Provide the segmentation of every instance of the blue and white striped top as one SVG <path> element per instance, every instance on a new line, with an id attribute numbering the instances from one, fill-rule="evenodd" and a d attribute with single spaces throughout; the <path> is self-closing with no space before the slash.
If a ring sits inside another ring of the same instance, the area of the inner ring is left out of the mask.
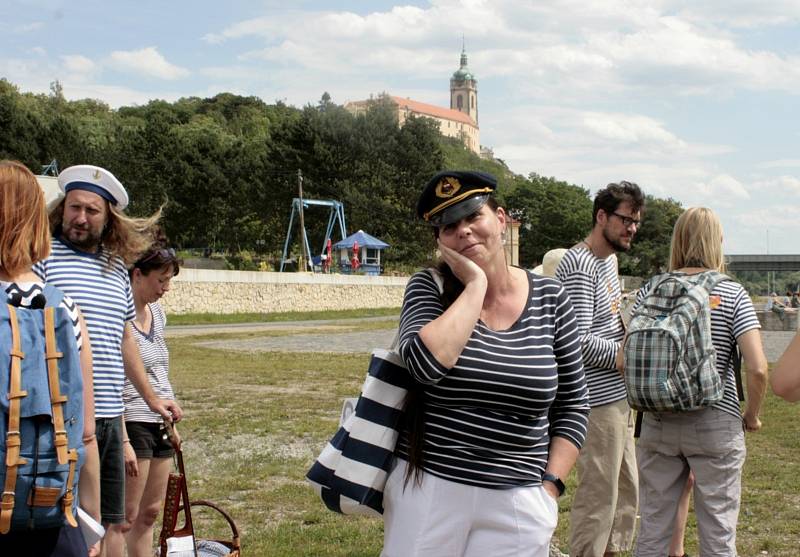
<path id="1" fill-rule="evenodd" d="M 123 415 L 122 391 L 125 376 L 121 348 L 122 339 L 125 323 L 135 318 L 135 311 L 127 269 L 121 259 L 116 256 L 109 262 L 109 255 L 104 249 L 94 254 L 78 251 L 68 246 L 57 238 L 53 238 L 51 256 L 36 264 L 33 269 L 44 281 L 58 287 L 78 304 L 86 322 L 92 348 L 95 404 L 95 417 L 100 418 L 110 418 Z"/>
<path id="2" fill-rule="evenodd" d="M 149 304 L 152 317 L 150 331 L 141 331 L 134 321 L 133 334 L 137 342 L 148 380 L 157 397 L 167 400 L 174 400 L 175 396 L 168 377 L 169 365 L 169 355 L 164 333 L 165 333 L 166 317 L 160 304 L 156 302 Z M 123 400 L 125 409 L 124 416 L 125 421 L 155 423 L 163 423 L 163 417 L 159 414 L 152 411 L 131 382 L 126 377 L 123 392 Z"/>
<path id="3" fill-rule="evenodd" d="M 623 378 L 616 368 L 616 354 L 625 332 L 620 312 L 621 294 L 617 270 L 611 258 L 600 259 L 594 256 L 586 246 L 573 247 L 565 253 L 556 271 L 556 278 L 562 282 L 574 307 L 581 344 L 591 408 L 619 401 L 627 397 Z"/>
<path id="4" fill-rule="evenodd" d="M 557 281 L 529 273 L 528 302 L 519 319 L 507 330 L 493 331 L 479 320 L 454 367 L 448 370 L 437 361 L 419 337 L 419 330 L 444 312 L 438 288 L 428 272 L 419 272 L 409 280 L 401 313 L 399 350 L 412 376 L 418 382 L 425 400 L 424 418 L 423 469 L 430 474 L 459 483 L 496 489 L 540 484 L 548 458 L 551 437 L 564 437 L 580 448 L 585 438 L 589 407 L 575 318 L 571 304 L 563 288 Z M 405 430 L 398 443 L 398 455 L 408 459 L 408 434 Z"/>
<path id="5" fill-rule="evenodd" d="M 762 328 L 751 301 L 743 286 L 733 280 L 720 282 L 711 292 L 711 296 L 719 296 L 719 303 L 712 304 L 711 321 L 712 342 L 716 352 L 715 361 L 717 369 L 724 381 L 724 397 L 712 407 L 728 413 L 738 418 L 742 417 L 731 355 L 737 338 L 748 331 Z M 637 292 L 636 305 L 640 303 L 653 286 L 653 278 Z"/>

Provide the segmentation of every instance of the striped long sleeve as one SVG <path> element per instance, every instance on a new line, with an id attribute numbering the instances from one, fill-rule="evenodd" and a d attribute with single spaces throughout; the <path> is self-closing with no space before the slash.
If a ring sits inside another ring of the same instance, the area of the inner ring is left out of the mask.
<path id="1" fill-rule="evenodd" d="M 599 259 L 584 247 L 569 249 L 562 259 L 556 272 L 556 278 L 562 282 L 574 306 L 590 398 L 592 407 L 607 404 L 626 398 L 624 383 L 615 366 L 616 353 L 624 336 L 624 327 L 619 313 L 621 296 L 618 276 L 613 262 L 608 259 Z"/>
<path id="2" fill-rule="evenodd" d="M 428 273 L 417 273 L 408 282 L 400 324 L 400 351 L 412 376 L 419 384 L 424 402 L 422 409 L 424 422 L 423 467 L 426 472 L 460 483 L 498 489 L 539 483 L 547 461 L 550 441 L 553 436 L 562 436 L 580 447 L 584 440 L 589 408 L 576 320 L 571 303 L 562 286 L 555 280 L 530 274 L 528 302 L 517 321 L 505 331 L 492 330 L 479 320 L 455 365 L 449 371 L 437 363 L 419 338 L 418 330 L 443 312 L 436 285 Z M 407 458 L 408 438 L 406 430 L 398 443 L 398 454 Z"/>

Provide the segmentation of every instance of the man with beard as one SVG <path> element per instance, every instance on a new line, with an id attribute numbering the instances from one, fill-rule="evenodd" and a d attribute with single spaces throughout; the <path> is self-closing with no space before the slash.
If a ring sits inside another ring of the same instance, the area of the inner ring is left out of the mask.
<path id="1" fill-rule="evenodd" d="M 639 226 L 645 198 L 637 184 L 623 181 L 610 184 L 595 195 L 593 210 L 593 227 L 587 238 L 571 248 L 563 257 L 556 271 L 556 278 L 562 282 L 573 304 L 581 338 L 581 348 L 591 406 L 587 436 L 577 462 L 578 483 L 572 507 L 570 534 L 570 557 L 597 557 L 613 555 L 630 549 L 633 537 L 638 495 L 638 482 L 633 435 L 634 416 L 627 402 L 624 382 L 616 367 L 616 357 L 625 333 L 620 310 L 621 292 L 616 266 L 611 255 L 628 251 Z"/>
<path id="2" fill-rule="evenodd" d="M 103 552 L 108 557 L 123 557 L 124 539 L 121 527 L 124 520 L 124 442 L 122 390 L 126 374 L 151 409 L 169 421 L 181 419 L 182 411 L 175 401 L 158 398 L 150 387 L 132 329 L 135 310 L 127 268 L 150 246 L 151 237 L 148 233 L 160 216 L 160 211 L 151 217 L 142 219 L 128 217 L 122 212 L 129 202 L 123 185 L 108 170 L 90 165 L 80 165 L 65 169 L 58 177 L 59 185 L 66 197 L 50 216 L 53 237 L 51 256 L 35 266 L 34 271 L 47 283 L 55 285 L 77 302 L 84 316 L 90 338 L 94 382 L 96 433 L 100 457 L 100 492 L 102 522 L 108 527 Z"/>

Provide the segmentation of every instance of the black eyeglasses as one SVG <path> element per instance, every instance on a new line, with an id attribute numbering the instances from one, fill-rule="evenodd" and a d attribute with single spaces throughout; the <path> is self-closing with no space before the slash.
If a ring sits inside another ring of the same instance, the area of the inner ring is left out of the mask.
<path id="1" fill-rule="evenodd" d="M 151 252 L 151 253 L 137 262 L 139 264 L 143 264 L 154 259 L 158 258 L 165 261 L 169 261 L 174 260 L 176 256 L 176 251 L 172 248 L 163 248 Z"/>
<path id="2" fill-rule="evenodd" d="M 638 229 L 641 224 L 641 220 L 634 219 L 630 217 L 620 214 L 616 212 L 612 212 L 611 214 L 621 219 L 623 225 L 627 228 L 634 224 Z"/>

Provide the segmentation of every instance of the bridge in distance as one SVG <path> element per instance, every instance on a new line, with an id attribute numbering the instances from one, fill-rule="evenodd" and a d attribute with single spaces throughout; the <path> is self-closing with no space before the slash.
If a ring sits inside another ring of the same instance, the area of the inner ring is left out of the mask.
<path id="1" fill-rule="evenodd" d="M 773 255 L 754 254 L 752 255 L 746 254 L 738 255 L 726 255 L 727 269 L 732 272 L 743 271 L 800 271 L 800 255 L 783 255 L 779 254 Z"/>

